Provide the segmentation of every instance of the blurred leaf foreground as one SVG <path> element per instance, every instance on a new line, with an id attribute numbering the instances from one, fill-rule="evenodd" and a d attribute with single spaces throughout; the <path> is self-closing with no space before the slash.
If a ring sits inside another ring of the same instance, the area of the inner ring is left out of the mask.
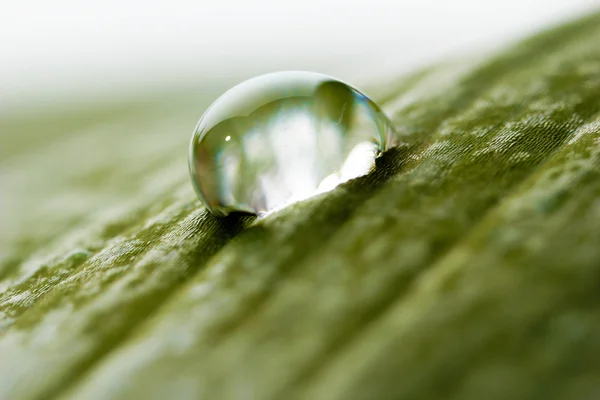
<path id="1" fill-rule="evenodd" d="M 196 93 L 103 106 L 84 112 L 42 113 L 2 119 L 2 183 L 3 219 L 0 266 L 0 399 L 365 399 L 599 399 L 600 390 L 600 15 L 593 15 L 531 38 L 488 58 L 440 65 L 388 83 L 387 92 L 374 93 L 408 144 L 381 157 L 376 172 L 260 220 L 213 218 L 193 195 L 186 167 L 187 145 L 192 128 L 206 104 Z"/>

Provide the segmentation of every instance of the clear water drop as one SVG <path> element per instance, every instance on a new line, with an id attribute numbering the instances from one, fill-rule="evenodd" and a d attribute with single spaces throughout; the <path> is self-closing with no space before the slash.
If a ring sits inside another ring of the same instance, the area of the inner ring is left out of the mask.
<path id="1" fill-rule="evenodd" d="M 241 212 L 259 215 L 331 189 L 350 179 L 367 174 L 373 167 L 376 156 L 396 144 L 391 122 L 375 103 L 358 90 L 343 82 L 318 73 L 294 71 L 267 74 L 250 79 L 232 88 L 216 100 L 203 115 L 195 129 L 190 146 L 189 165 L 193 184 L 200 199 L 214 215 L 223 216 L 233 212 Z"/>

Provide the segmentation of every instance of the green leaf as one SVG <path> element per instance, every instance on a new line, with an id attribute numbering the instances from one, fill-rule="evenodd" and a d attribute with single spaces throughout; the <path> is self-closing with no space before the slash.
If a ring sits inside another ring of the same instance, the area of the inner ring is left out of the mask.
<path id="1" fill-rule="evenodd" d="M 598 396 L 600 349 L 600 228 L 600 15 L 595 15 L 535 36 L 488 59 L 440 65 L 391 83 L 378 97 L 407 144 L 382 156 L 375 173 L 259 220 L 212 217 L 194 198 L 185 162 L 190 131 L 208 100 L 187 92 L 84 111 L 26 115 L 3 119 L 2 173 L 5 213 L 0 245 L 0 399 L 130 399 L 134 398 L 219 399 L 580 399 Z"/>

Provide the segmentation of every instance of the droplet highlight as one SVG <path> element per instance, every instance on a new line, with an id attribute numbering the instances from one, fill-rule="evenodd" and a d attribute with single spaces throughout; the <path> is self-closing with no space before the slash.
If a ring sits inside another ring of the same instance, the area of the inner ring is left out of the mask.
<path id="1" fill-rule="evenodd" d="M 332 189 L 344 181 L 367 174 L 374 166 L 375 158 L 382 152 L 397 144 L 395 135 L 390 121 L 376 104 L 360 91 L 345 83 L 325 75 L 309 72 L 290 71 L 272 73 L 252 78 L 232 88 L 216 100 L 203 115 L 195 128 L 190 146 L 189 165 L 193 185 L 201 201 L 216 216 L 225 216 L 233 212 L 240 212 L 261 215 L 292 203 Z"/>

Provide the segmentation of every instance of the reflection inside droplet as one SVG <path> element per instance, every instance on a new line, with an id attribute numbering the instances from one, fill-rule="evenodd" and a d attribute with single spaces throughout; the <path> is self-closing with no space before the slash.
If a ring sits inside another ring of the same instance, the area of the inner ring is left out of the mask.
<path id="1" fill-rule="evenodd" d="M 190 170 L 195 188 L 202 202 L 216 215 L 222 216 L 234 212 L 262 214 L 334 188 L 341 183 L 369 172 L 373 167 L 376 156 L 393 145 L 395 139 L 389 120 L 373 102 L 357 90 L 346 84 L 324 75 L 306 72 L 279 72 L 253 78 L 233 88 L 216 100 L 199 121 L 193 136 L 190 151 Z"/>

